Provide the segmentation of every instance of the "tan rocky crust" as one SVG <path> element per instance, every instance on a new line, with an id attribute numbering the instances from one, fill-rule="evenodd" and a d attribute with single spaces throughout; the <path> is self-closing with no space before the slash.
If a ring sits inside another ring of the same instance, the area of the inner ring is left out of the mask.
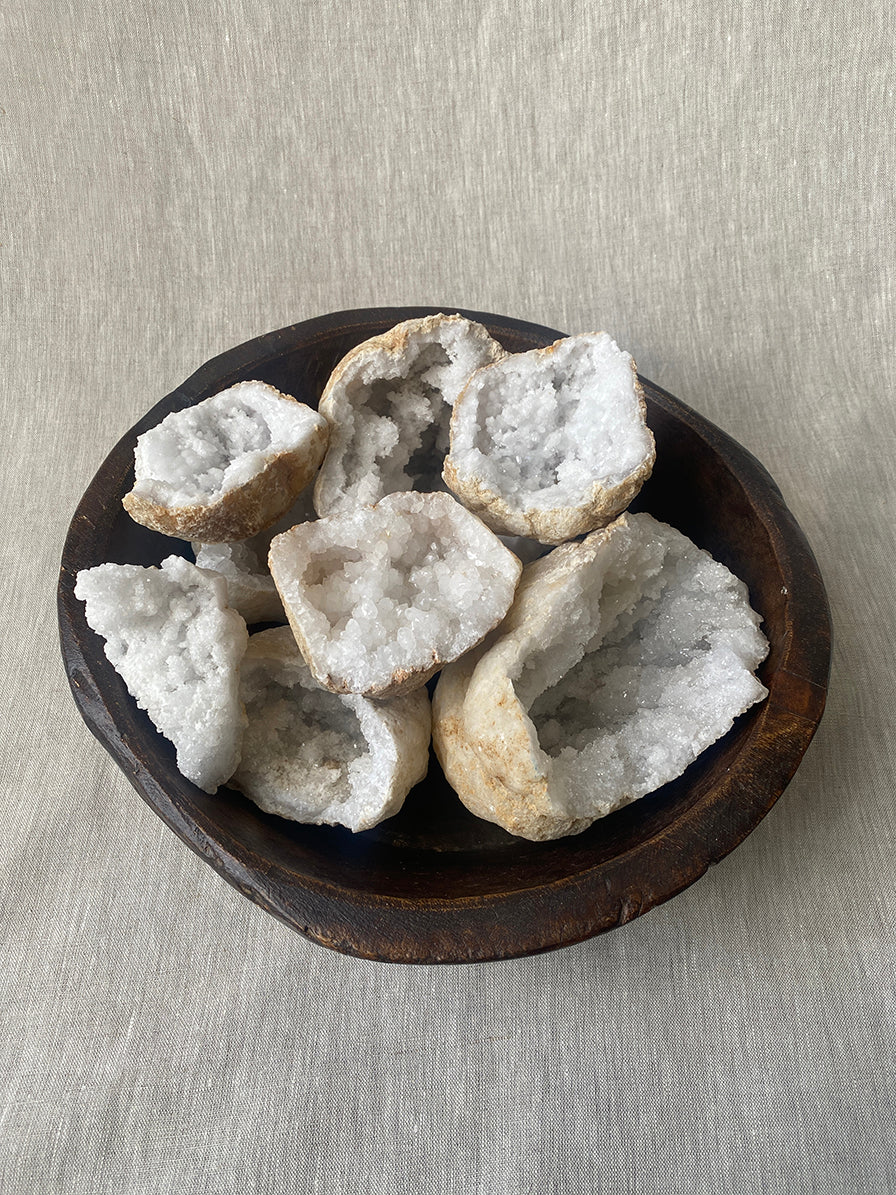
<path id="1" fill-rule="evenodd" d="M 441 314 L 405 321 L 355 347 L 336 365 L 318 406 L 330 425 L 330 447 L 314 488 L 315 507 L 319 515 L 338 513 L 360 505 L 371 505 L 390 492 L 414 490 L 427 491 L 442 489 L 441 466 L 449 444 L 449 419 L 452 405 L 471 374 L 478 368 L 504 356 L 504 351 L 483 326 L 458 315 Z"/>
<path id="2" fill-rule="evenodd" d="M 535 842 L 581 832 L 597 819 L 661 786 L 681 773 L 699 753 L 728 730 L 734 718 L 767 693 L 753 673 L 768 649 L 743 583 L 674 529 L 644 514 L 624 516 L 580 542 L 565 544 L 524 569 L 513 606 L 501 626 L 473 652 L 442 670 L 433 700 L 433 744 L 447 778 L 471 812 Z"/>
<path id="3" fill-rule="evenodd" d="M 429 699 L 425 688 L 389 701 L 372 702 L 355 695 L 337 695 L 321 688 L 313 679 L 288 626 L 253 634 L 242 662 L 240 694 L 249 720 L 243 737 L 241 762 L 231 782 L 267 812 L 308 824 L 344 825 L 354 832 L 366 830 L 398 812 L 411 788 L 425 777 L 428 769 L 431 719 Z"/>
<path id="4" fill-rule="evenodd" d="M 273 539 L 269 556 L 270 569 L 298 645 L 316 680 L 330 691 L 380 698 L 397 696 L 423 686 L 444 664 L 476 645 L 505 616 L 522 569 L 519 559 L 473 515 L 446 493 L 406 493 L 390 493 L 375 506 L 327 517 L 294 528 Z"/>
<path id="5" fill-rule="evenodd" d="M 518 704 L 507 691 L 495 691 L 494 696 L 495 733 L 478 737 L 467 729 L 464 702 L 476 668 L 488 648 L 491 639 L 442 671 L 433 698 L 433 745 L 445 776 L 464 804 L 475 816 L 499 825 L 511 833 L 536 842 L 580 833 L 592 824 L 593 819 L 575 819 L 567 817 L 551 803 L 546 776 L 541 773 L 526 726 L 517 712 Z M 483 689 L 479 689 L 476 700 L 486 700 Z"/>
<path id="6" fill-rule="evenodd" d="M 241 383 L 195 406 L 172 414 L 138 439 L 135 455 L 135 486 L 122 500 L 125 508 L 134 520 L 164 534 L 207 544 L 239 541 L 253 537 L 281 517 L 313 478 L 325 455 L 328 438 L 327 421 L 311 408 L 265 384 L 251 381 Z M 249 423 L 255 410 L 258 434 L 242 452 L 238 436 L 228 445 L 223 430 L 236 407 Z M 191 477 L 186 467 L 191 454 L 199 461 Z M 271 430 L 270 421 L 276 422 L 276 434 Z"/>
<path id="7" fill-rule="evenodd" d="M 474 373 L 454 406 L 451 422 L 451 448 L 443 466 L 443 477 L 450 490 L 498 534 L 529 537 L 547 544 L 558 544 L 606 525 L 625 510 L 650 475 L 655 457 L 655 443 L 646 423 L 646 404 L 634 361 L 603 332 L 565 338 L 545 348 L 507 357 Z M 602 461 L 590 441 L 603 427 L 598 441 Z M 488 429 L 482 412 L 488 402 Z"/>

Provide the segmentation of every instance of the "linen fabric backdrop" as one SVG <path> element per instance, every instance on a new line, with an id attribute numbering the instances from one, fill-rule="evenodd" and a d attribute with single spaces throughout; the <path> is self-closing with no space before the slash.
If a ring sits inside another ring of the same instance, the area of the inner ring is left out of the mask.
<path id="1" fill-rule="evenodd" d="M 4 990 L 0 1007 L 0 1189 L 7 1193 L 344 1192 L 879 1192 L 896 1190 L 894 1131 L 894 710 L 893 119 L 893 8 L 882 3 L 551 3 L 223 0 L 185 6 L 162 0 L 10 0 L 0 17 L 3 502 L 4 699 L 0 860 Z M 87 731 L 72 701 L 57 649 L 55 589 L 63 536 L 80 496 L 117 437 L 207 358 L 264 331 L 345 307 L 416 304 L 501 313 L 573 332 L 606 329 L 635 356 L 641 372 L 722 426 L 769 468 L 815 549 L 831 600 L 836 643 L 827 714 L 799 772 L 774 810 L 738 850 L 677 898 L 608 936 L 533 959 L 462 967 L 400 967 L 345 958 L 306 941 L 242 898 L 162 825 Z"/>

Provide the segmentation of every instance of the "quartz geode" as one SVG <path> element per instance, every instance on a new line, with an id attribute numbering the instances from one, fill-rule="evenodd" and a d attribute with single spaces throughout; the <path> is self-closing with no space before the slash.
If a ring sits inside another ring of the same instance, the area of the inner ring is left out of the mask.
<path id="1" fill-rule="evenodd" d="M 733 719 L 767 694 L 754 672 L 769 649 L 743 583 L 678 531 L 646 514 L 626 515 L 582 541 L 562 546 L 525 568 L 514 603 L 500 629 L 472 653 L 443 670 L 434 697 L 433 743 L 448 779 L 471 811 L 521 836 L 539 841 L 582 831 L 595 820 L 671 781 L 732 726 Z"/>

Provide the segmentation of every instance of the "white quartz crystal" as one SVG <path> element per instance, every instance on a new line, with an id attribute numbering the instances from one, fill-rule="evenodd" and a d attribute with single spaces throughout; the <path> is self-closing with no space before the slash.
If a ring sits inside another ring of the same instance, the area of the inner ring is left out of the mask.
<path id="1" fill-rule="evenodd" d="M 253 634 L 242 664 L 241 694 L 248 718 L 240 764 L 232 783 L 269 813 L 306 823 L 343 825 L 354 831 L 366 830 L 399 811 L 410 788 L 425 776 L 428 765 L 430 733 L 430 704 L 425 688 L 388 701 L 374 702 L 354 695 L 338 695 L 321 688 L 313 678 L 287 626 Z"/>
<path id="2" fill-rule="evenodd" d="M 679 532 L 645 514 L 625 516 L 579 543 L 564 545 L 525 568 L 515 603 L 497 635 L 483 648 L 444 670 L 435 695 L 434 743 L 450 780 L 472 811 L 528 838 L 549 838 L 579 831 L 601 816 L 662 786 L 676 776 L 731 727 L 733 719 L 767 694 L 754 672 L 769 649 L 743 583 Z"/>
<path id="3" fill-rule="evenodd" d="M 78 573 L 74 596 L 85 602 L 87 623 L 106 640 L 105 653 L 141 709 L 145 710 L 157 729 L 175 745 L 179 772 L 210 793 L 231 776 L 238 762 L 244 718 L 238 695 L 239 663 L 247 643 L 246 623 L 228 606 L 224 580 L 172 555 L 157 568 L 107 563 Z"/>
<path id="4" fill-rule="evenodd" d="M 246 541 L 205 545 L 194 542 L 193 547 L 197 565 L 204 569 L 214 571 L 226 581 L 229 605 L 240 613 L 248 625 L 264 622 L 284 622 L 285 617 L 276 587 L 266 567 L 266 563 Z"/>
<path id="5" fill-rule="evenodd" d="M 279 595 L 267 565 L 267 556 L 273 537 L 292 527 L 315 517 L 310 485 L 302 493 L 288 512 L 272 526 L 247 540 L 215 544 L 203 544 L 195 541 L 192 545 L 197 566 L 216 572 L 226 580 L 229 605 L 240 613 L 248 625 L 266 622 L 285 622 L 286 618 Z"/>
<path id="6" fill-rule="evenodd" d="M 211 505 L 225 493 L 245 485 L 265 469 L 269 461 L 281 453 L 296 452 L 319 435 L 322 419 L 315 410 L 257 380 L 237 384 L 193 406 L 171 414 L 138 438 L 135 450 L 135 495 L 169 507 Z"/>
<path id="7" fill-rule="evenodd" d="M 474 374 L 455 404 L 451 422 L 451 443 L 443 474 L 451 490 L 500 534 L 527 536 L 554 544 L 604 525 L 624 509 L 650 473 L 654 457 L 654 442 L 645 420 L 646 407 L 631 357 L 604 332 L 566 338 L 545 349 L 510 355 Z"/>
<path id="8" fill-rule="evenodd" d="M 449 424 L 452 404 L 474 370 L 503 356 L 503 351 L 482 326 L 457 315 L 440 315 L 407 321 L 357 346 L 337 366 L 321 398 L 320 409 L 330 423 L 330 447 L 315 486 L 315 504 L 320 515 L 346 511 L 359 505 L 372 504 L 390 492 L 414 490 L 429 491 L 444 489 L 441 477 L 442 463 L 449 444 Z"/>
<path id="9" fill-rule="evenodd" d="M 380 503 L 299 526 L 274 539 L 268 561 L 298 643 L 318 682 L 335 691 L 382 696 L 419 687 L 445 663 L 468 650 L 499 622 L 510 605 L 521 568 L 520 562 L 484 525 L 447 494 L 400 493 L 387 496 Z"/>

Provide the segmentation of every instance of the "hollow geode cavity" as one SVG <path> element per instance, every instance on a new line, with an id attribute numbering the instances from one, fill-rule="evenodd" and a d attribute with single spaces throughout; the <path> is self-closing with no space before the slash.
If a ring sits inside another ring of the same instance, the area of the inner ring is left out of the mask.
<path id="1" fill-rule="evenodd" d="M 375 505 L 305 523 L 274 538 L 269 555 L 270 567 L 296 640 L 318 683 L 333 691 L 380 698 L 419 688 L 444 665 L 472 648 L 502 619 L 511 604 L 521 570 L 520 561 L 487 527 L 446 493 L 392 493 Z"/>
<path id="2" fill-rule="evenodd" d="M 555 545 L 606 525 L 626 509 L 652 471 L 655 457 L 655 442 L 646 422 L 646 404 L 633 359 L 605 333 L 592 333 L 560 339 L 547 348 L 510 355 L 475 372 L 453 406 L 449 451 L 442 474 L 450 490 L 499 534 L 528 537 Z"/>
<path id="3" fill-rule="evenodd" d="M 470 811 L 524 838 L 543 840 L 580 832 L 597 819 L 674 779 L 708 746 L 728 730 L 735 718 L 768 692 L 753 673 L 769 649 L 743 583 L 681 533 L 646 514 L 625 515 L 580 542 L 563 545 L 525 569 L 512 607 L 501 627 L 476 650 L 442 671 L 434 698 L 434 746 L 446 775 Z"/>
<path id="4" fill-rule="evenodd" d="M 243 737 L 241 761 L 232 782 L 265 811 L 304 823 L 342 825 L 356 832 L 370 828 L 399 811 L 409 790 L 426 775 L 429 759 L 431 706 L 425 687 L 388 701 L 370 701 L 358 696 L 335 694 L 321 688 L 312 677 L 287 626 L 251 635 L 241 669 L 241 697 L 249 720 Z"/>

